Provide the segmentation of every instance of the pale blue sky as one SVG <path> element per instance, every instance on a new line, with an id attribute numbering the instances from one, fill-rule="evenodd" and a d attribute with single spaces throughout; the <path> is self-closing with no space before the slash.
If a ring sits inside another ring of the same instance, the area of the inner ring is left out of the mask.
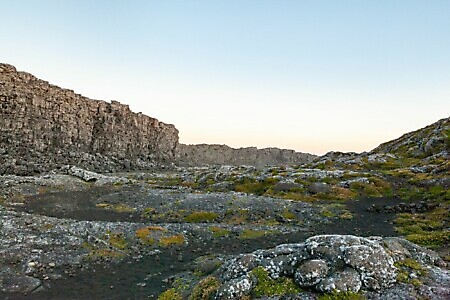
<path id="1" fill-rule="evenodd" d="M 12 64 L 39 77 L 92 98 L 106 100 L 115 99 L 162 121 L 175 124 L 180 131 L 181 143 L 223 143 L 233 146 L 274 146 L 321 154 L 331 150 L 358 151 L 369 150 L 381 143 L 450 115 L 450 1 L 426 0 L 375 0 L 248 1 L 242 0 L 162 1 L 42 1 L 0 0 L 0 61 Z"/>

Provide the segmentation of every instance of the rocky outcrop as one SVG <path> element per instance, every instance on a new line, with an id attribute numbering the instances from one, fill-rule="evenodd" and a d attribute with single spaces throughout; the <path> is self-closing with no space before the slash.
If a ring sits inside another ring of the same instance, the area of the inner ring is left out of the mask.
<path id="1" fill-rule="evenodd" d="M 450 117 L 440 120 L 430 125 L 415 131 L 407 133 L 397 139 L 384 143 L 371 151 L 370 154 L 389 153 L 394 154 L 398 156 L 424 158 L 433 155 L 446 155 L 447 159 L 450 157 Z"/>
<path id="2" fill-rule="evenodd" d="M 13 66 L 0 63 L 0 174 L 25 174 L 41 172 L 66 164 L 77 165 L 95 171 L 107 171 L 148 168 L 159 162 L 173 162 L 175 148 L 178 142 L 178 130 L 172 125 L 166 124 L 148 116 L 130 111 L 129 107 L 116 101 L 108 102 L 89 99 L 69 90 L 60 88 L 24 72 L 17 72 Z"/>
<path id="3" fill-rule="evenodd" d="M 240 148 L 236 149 L 225 145 L 205 144 L 191 145 L 179 144 L 175 153 L 177 163 L 182 166 L 195 166 L 218 165 L 246 165 L 260 167 L 268 165 L 297 165 L 306 163 L 311 161 L 318 156 L 310 154 L 298 152 L 291 150 L 275 148 L 270 148 L 258 149 L 255 147 Z"/>
<path id="4" fill-rule="evenodd" d="M 449 172 L 450 165 L 447 163 L 450 159 L 450 117 L 440 120 L 421 129 L 407 133 L 396 139 L 382 144 L 375 148 L 369 152 L 356 153 L 352 152 L 345 153 L 339 152 L 329 152 L 324 155 L 319 157 L 314 160 L 312 166 L 317 167 L 329 166 L 348 167 L 349 165 L 370 167 L 384 165 L 389 168 L 396 167 L 413 167 L 412 172 L 431 173 L 442 173 Z"/>
<path id="5" fill-rule="evenodd" d="M 239 255 L 225 261 L 216 271 L 210 272 L 209 281 L 214 278 L 217 283 L 214 290 L 209 291 L 209 299 L 232 299 L 270 297 L 270 299 L 316 299 L 317 294 L 338 293 L 331 299 L 341 299 L 344 295 L 348 296 L 354 295 L 355 299 L 363 298 L 372 299 L 391 299 L 393 294 L 399 299 L 415 299 L 419 298 L 446 299 L 450 296 L 450 274 L 444 269 L 445 263 L 436 253 L 399 238 L 391 238 L 373 237 L 367 238 L 348 235 L 320 235 L 309 238 L 303 243 L 280 245 L 270 250 L 258 250 L 252 253 Z M 206 280 L 201 278 L 200 283 Z"/>

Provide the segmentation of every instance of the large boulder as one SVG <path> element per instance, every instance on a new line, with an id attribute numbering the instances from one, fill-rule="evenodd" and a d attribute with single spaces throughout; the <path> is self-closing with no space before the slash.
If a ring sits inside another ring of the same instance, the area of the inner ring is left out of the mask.
<path id="1" fill-rule="evenodd" d="M 215 299 L 236 299 L 261 295 L 261 291 L 266 290 L 271 299 L 315 299 L 314 294 L 337 292 L 357 293 L 370 299 L 415 299 L 419 297 L 430 299 L 450 299 L 450 276 L 448 271 L 441 268 L 446 265 L 437 254 L 400 238 L 360 237 L 349 235 L 320 235 L 312 237 L 301 243 L 284 244 L 268 250 L 258 250 L 250 254 L 242 254 L 228 260 L 209 276 L 216 277 L 220 285 L 215 293 Z M 266 275 L 258 279 L 261 269 Z M 288 291 L 285 296 L 282 291 Z"/>

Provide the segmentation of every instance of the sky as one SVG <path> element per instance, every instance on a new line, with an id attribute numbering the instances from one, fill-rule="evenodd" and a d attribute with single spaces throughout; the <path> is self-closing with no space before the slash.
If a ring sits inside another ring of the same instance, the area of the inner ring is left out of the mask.
<path id="1" fill-rule="evenodd" d="M 160 1 L 144 0 L 84 0 L 70 1 L 0 0 L 0 62 L 9 63 L 40 78 L 93 99 L 116 100 L 129 105 L 131 109 L 175 125 L 179 129 L 180 142 L 189 144 L 204 143 L 226 144 L 233 147 L 257 146 L 285 148 L 322 155 L 329 151 L 368 151 L 381 143 L 398 137 L 407 132 L 418 129 L 450 115 L 450 0 L 312 0 L 308 1 L 296 0 L 203 0 Z"/>

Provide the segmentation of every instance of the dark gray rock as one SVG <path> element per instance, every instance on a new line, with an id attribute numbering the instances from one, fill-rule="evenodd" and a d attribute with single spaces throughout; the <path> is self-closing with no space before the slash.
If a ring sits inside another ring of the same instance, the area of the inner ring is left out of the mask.
<path id="1" fill-rule="evenodd" d="M 295 279 L 299 286 L 304 287 L 308 287 L 313 286 L 319 283 L 322 279 L 326 277 L 330 269 L 328 266 L 326 261 L 318 259 L 314 259 L 305 262 L 300 265 L 297 270 L 295 274 Z"/>
<path id="2" fill-rule="evenodd" d="M 253 284 L 250 276 L 246 274 L 238 278 L 231 279 L 220 287 L 217 293 L 216 299 L 239 299 L 242 297 L 250 294 Z"/>
<path id="3" fill-rule="evenodd" d="M 320 291 L 328 293 L 335 290 L 340 291 L 346 291 L 357 292 L 362 288 L 362 283 L 360 279 L 360 275 L 355 269 L 351 268 L 346 268 L 341 272 L 337 272 L 326 278 L 321 281 L 317 288 Z"/>
<path id="4" fill-rule="evenodd" d="M 312 183 L 308 188 L 308 192 L 313 193 L 311 194 L 326 193 L 330 192 L 331 188 L 329 184 L 318 182 L 316 183 Z"/>
<path id="5" fill-rule="evenodd" d="M 356 245 L 348 247 L 345 251 L 344 261 L 350 266 L 357 270 L 361 274 L 361 279 L 365 287 L 376 290 L 388 287 L 395 282 L 397 271 L 394 265 L 394 261 L 382 247 L 376 244 L 371 246 L 363 245 Z"/>

